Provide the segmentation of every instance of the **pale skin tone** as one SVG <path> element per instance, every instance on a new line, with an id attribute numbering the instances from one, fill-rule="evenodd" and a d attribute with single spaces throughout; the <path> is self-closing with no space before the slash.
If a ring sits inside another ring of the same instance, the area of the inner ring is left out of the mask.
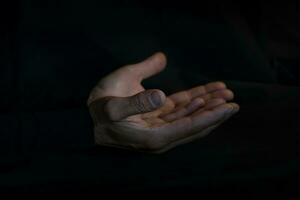
<path id="1" fill-rule="evenodd" d="M 147 90 L 141 85 L 142 80 L 146 79 L 162 71 L 166 66 L 167 59 L 164 54 L 159 52 L 139 63 L 122 67 L 103 78 L 94 88 L 91 92 L 88 101 L 89 110 L 94 122 L 95 139 L 96 144 L 153 153 L 162 153 L 179 145 L 184 144 L 203 137 L 219 126 L 233 115 L 238 112 L 239 106 L 235 103 L 230 102 L 233 98 L 233 92 L 226 88 L 225 84 L 221 82 L 214 82 L 202 85 L 166 96 L 163 91 L 156 89 Z"/>

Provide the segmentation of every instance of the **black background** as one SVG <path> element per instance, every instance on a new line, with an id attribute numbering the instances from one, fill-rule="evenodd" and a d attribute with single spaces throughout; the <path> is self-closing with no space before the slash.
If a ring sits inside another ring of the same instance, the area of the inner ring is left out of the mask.
<path id="1" fill-rule="evenodd" d="M 290 3 L 262 3 L 258 1 L 228 2 L 162 1 L 136 1 L 132 0 L 92 1 L 67 0 L 57 1 L 22 0 L 1 2 L 0 75 L 0 184 L 3 195 L 64 193 L 68 195 L 106 194 L 110 195 L 139 194 L 146 192 L 151 196 L 159 193 L 185 195 L 193 193 L 214 197 L 220 194 L 228 194 L 244 199 L 256 199 L 272 196 L 292 199 L 298 192 L 294 182 L 298 180 L 299 170 L 299 108 L 300 19 L 298 5 Z M 163 51 L 168 56 L 168 68 L 161 74 L 144 82 L 145 88 L 160 88 L 168 94 L 186 88 L 216 80 L 222 80 L 235 92 L 236 100 L 241 106 L 241 112 L 206 138 L 175 149 L 163 155 L 151 155 L 94 146 L 92 124 L 86 105 L 89 92 L 101 77 L 123 65 L 140 61 L 157 51 Z"/>

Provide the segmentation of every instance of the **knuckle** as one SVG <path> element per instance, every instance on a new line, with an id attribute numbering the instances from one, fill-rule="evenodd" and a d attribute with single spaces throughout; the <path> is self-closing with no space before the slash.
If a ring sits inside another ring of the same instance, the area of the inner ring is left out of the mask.
<path id="1" fill-rule="evenodd" d="M 135 109 L 140 113 L 150 111 L 151 109 L 146 97 L 144 96 L 146 95 L 137 95 L 136 97 L 135 95 L 135 99 L 134 97 L 132 103 Z"/>

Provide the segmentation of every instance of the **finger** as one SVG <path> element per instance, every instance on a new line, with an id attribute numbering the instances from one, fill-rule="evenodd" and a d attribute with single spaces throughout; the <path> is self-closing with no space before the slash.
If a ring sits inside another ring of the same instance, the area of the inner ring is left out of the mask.
<path id="1" fill-rule="evenodd" d="M 209 127 L 219 122 L 227 117 L 227 115 L 231 115 L 231 114 L 236 112 L 239 110 L 239 106 L 237 104 L 233 103 L 228 103 L 215 107 L 214 109 L 205 111 L 193 116 L 187 116 L 183 118 L 174 121 L 163 126 L 160 131 L 162 132 L 166 139 L 166 141 L 170 142 L 177 141 L 177 140 L 189 137 L 195 134 L 200 132 L 208 127 Z"/>
<path id="2" fill-rule="evenodd" d="M 181 139 L 177 141 L 171 143 L 166 146 L 162 149 L 158 151 L 154 152 L 155 153 L 162 153 L 167 151 L 177 146 L 181 145 L 186 144 L 204 137 L 211 133 L 213 130 L 217 128 L 233 116 L 236 112 L 226 116 L 224 119 L 209 127 L 205 129 L 199 133 L 197 133 L 189 137 Z"/>
<path id="3" fill-rule="evenodd" d="M 183 117 L 190 114 L 194 112 L 204 105 L 205 103 L 202 98 L 197 98 L 193 100 L 192 99 L 191 103 L 190 103 L 184 107 L 180 108 L 181 109 L 176 110 L 173 112 L 164 116 L 161 116 L 162 119 L 168 122 L 170 122 Z"/>
<path id="4" fill-rule="evenodd" d="M 105 105 L 104 110 L 108 119 L 112 121 L 118 121 L 126 118 L 132 115 L 140 114 L 153 111 L 157 109 L 163 105 L 166 99 L 165 95 L 162 91 L 158 90 L 147 90 L 143 92 L 142 92 L 130 97 L 114 97 L 109 100 Z"/>
<path id="5" fill-rule="evenodd" d="M 201 99 L 203 98 L 197 98 L 194 100 L 193 99 L 192 103 L 190 104 L 186 107 L 180 109 L 170 114 L 168 114 L 164 116 L 159 116 L 166 122 L 170 122 L 179 119 L 183 117 L 191 114 L 191 116 L 198 114 L 199 112 L 203 112 L 205 110 L 210 110 L 222 104 L 226 103 L 226 102 L 223 98 L 219 98 L 213 99 L 209 101 L 205 104 L 205 102 Z M 194 104 L 195 104 L 196 103 L 196 105 L 191 105 L 193 103 Z M 195 100 L 197 101 L 194 103 L 193 102 L 194 101 L 195 101 Z"/>
<path id="6" fill-rule="evenodd" d="M 195 112 L 190 115 L 192 117 L 199 114 L 200 113 L 205 111 L 206 110 L 212 110 L 216 107 L 226 103 L 226 101 L 222 98 L 217 98 L 213 99 L 207 102 L 204 107 L 203 107 L 199 109 Z"/>
<path id="7" fill-rule="evenodd" d="M 192 123 L 191 130 L 192 132 L 196 131 L 196 132 L 200 131 L 221 121 L 225 119 L 229 116 L 239 111 L 239 105 L 235 103 L 224 103 L 226 104 L 221 104 L 212 108 L 211 110 L 206 110 L 197 114 L 190 116 Z"/>
<path id="8" fill-rule="evenodd" d="M 205 94 L 220 90 L 225 89 L 226 89 L 226 87 L 225 83 L 219 81 L 217 82 L 212 82 L 207 84 L 203 86 L 200 86 L 192 88 L 187 91 L 191 97 L 192 98 L 193 98 L 204 95 Z"/>
<path id="9" fill-rule="evenodd" d="M 139 63 L 127 66 L 125 67 L 130 68 L 130 71 L 136 75 L 140 82 L 142 80 L 150 77 L 162 71 L 166 66 L 167 61 L 166 57 L 163 53 L 159 52 L 158 52 L 143 61 Z"/>
<path id="10" fill-rule="evenodd" d="M 210 93 L 204 94 L 206 95 L 199 96 L 206 102 L 216 98 L 221 98 L 225 100 L 226 101 L 231 101 L 234 97 L 234 95 L 232 91 L 228 89 L 224 89 L 216 91 Z"/>
<path id="11" fill-rule="evenodd" d="M 193 99 L 216 91 L 223 90 L 227 87 L 226 86 L 224 83 L 220 82 L 212 82 L 214 83 L 209 83 L 203 86 L 198 86 L 185 91 L 183 91 L 170 95 L 169 98 L 176 104 L 183 104 L 183 105 L 189 102 Z"/>

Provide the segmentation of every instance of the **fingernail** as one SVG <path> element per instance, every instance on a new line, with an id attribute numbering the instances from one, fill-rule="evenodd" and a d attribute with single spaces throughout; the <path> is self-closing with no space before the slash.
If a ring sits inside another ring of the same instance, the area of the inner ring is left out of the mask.
<path id="1" fill-rule="evenodd" d="M 153 105 L 156 107 L 160 106 L 162 103 L 161 98 L 159 93 L 155 91 L 156 92 L 152 92 L 150 96 L 152 98 L 150 98 Z"/>
<path id="2" fill-rule="evenodd" d="M 231 107 L 227 109 L 226 114 L 230 115 L 234 113 L 234 109 L 235 108 Z"/>
<path id="3" fill-rule="evenodd" d="M 233 109 L 229 109 L 228 112 L 229 115 L 233 115 L 237 113 L 237 112 L 240 110 L 234 107 L 231 108 Z"/>

